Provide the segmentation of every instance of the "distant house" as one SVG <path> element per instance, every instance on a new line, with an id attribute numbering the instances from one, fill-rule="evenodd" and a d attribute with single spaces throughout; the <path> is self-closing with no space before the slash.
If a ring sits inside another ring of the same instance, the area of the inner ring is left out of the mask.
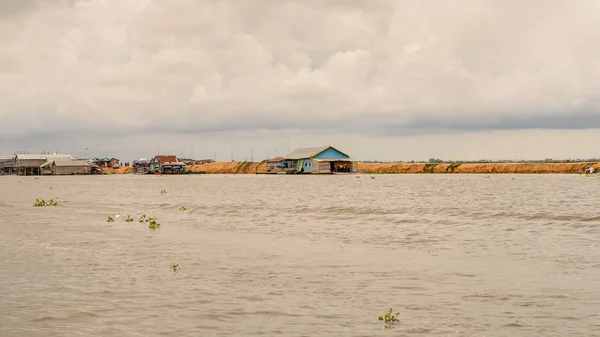
<path id="1" fill-rule="evenodd" d="M 132 166 L 138 174 L 139 173 L 147 173 L 149 170 L 149 166 L 150 160 L 149 160 L 145 158 L 140 158 L 136 160 L 135 159 L 132 163 Z"/>
<path id="2" fill-rule="evenodd" d="M 16 173 L 20 175 L 40 175 L 47 172 L 43 172 L 50 162 L 57 161 L 71 161 L 75 159 L 69 154 L 16 154 L 13 160 Z"/>
<path id="3" fill-rule="evenodd" d="M 148 162 L 150 173 L 175 174 L 185 173 L 185 164 L 177 159 L 176 155 L 157 155 Z"/>
<path id="4" fill-rule="evenodd" d="M 300 148 L 283 157 L 280 167 L 285 171 L 299 173 L 316 173 L 320 174 L 331 173 L 357 173 L 357 163 L 353 160 L 345 153 L 331 146 L 321 146 L 323 147 L 305 148 Z"/>
<path id="5" fill-rule="evenodd" d="M 11 174 L 15 172 L 15 165 L 13 160 L 13 156 L 0 156 L 0 174 Z"/>
<path id="6" fill-rule="evenodd" d="M 97 173 L 101 170 L 97 165 L 90 163 L 86 160 L 55 160 L 41 165 L 42 171 L 43 174 L 60 175 L 73 175 L 84 174 Z"/>
<path id="7" fill-rule="evenodd" d="M 266 161 L 267 165 L 267 170 L 270 171 L 279 171 L 282 169 L 281 164 L 284 158 L 282 157 L 275 157 L 270 159 L 269 159 Z"/>

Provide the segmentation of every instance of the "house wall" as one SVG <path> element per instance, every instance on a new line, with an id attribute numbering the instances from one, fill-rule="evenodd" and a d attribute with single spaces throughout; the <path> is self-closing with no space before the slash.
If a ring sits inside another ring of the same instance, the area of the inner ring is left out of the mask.
<path id="1" fill-rule="evenodd" d="M 331 172 L 330 167 L 330 162 L 315 162 L 318 163 L 318 171 L 315 170 L 314 172 L 317 173 L 329 173 Z M 316 164 L 315 167 L 317 166 Z"/>
<path id="2" fill-rule="evenodd" d="M 313 167 L 313 163 L 312 159 L 305 159 L 303 163 L 304 172 L 312 172 Z"/>
<path id="3" fill-rule="evenodd" d="M 349 158 L 348 156 L 332 148 L 328 148 L 328 149 L 324 151 L 313 157 L 313 158 L 318 159 L 344 159 Z"/>
<path id="4" fill-rule="evenodd" d="M 276 162 L 274 163 L 269 163 L 268 166 L 269 164 L 269 169 L 272 170 L 281 170 L 280 167 L 281 162 Z"/>
<path id="5" fill-rule="evenodd" d="M 285 160 L 284 162 L 283 160 L 284 168 L 292 168 L 297 166 L 297 161 L 293 160 Z"/>
<path id="6" fill-rule="evenodd" d="M 150 163 L 149 165 L 149 169 L 150 171 L 154 171 L 155 172 L 160 170 L 160 164 L 158 163 Z"/>
<path id="7" fill-rule="evenodd" d="M 90 173 L 90 167 L 88 166 L 55 166 L 54 169 L 54 175 L 62 175 L 81 174 L 86 174 Z"/>

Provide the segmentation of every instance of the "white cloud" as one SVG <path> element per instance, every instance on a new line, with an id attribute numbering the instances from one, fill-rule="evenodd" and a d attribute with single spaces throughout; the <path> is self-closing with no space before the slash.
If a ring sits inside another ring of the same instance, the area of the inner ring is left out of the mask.
<path id="1" fill-rule="evenodd" d="M 2 1 L 0 12 L 0 140 L 13 150 L 24 137 L 52 138 L 55 134 L 84 140 L 95 136 L 153 132 L 235 131 L 262 132 L 266 129 L 299 129 L 304 134 L 316 134 L 320 128 L 333 129 L 339 137 L 351 134 L 375 135 L 388 133 L 405 134 L 419 124 L 418 134 L 468 129 L 475 124 L 484 129 L 520 129 L 519 118 L 536 118 L 541 128 L 558 126 L 542 119 L 574 116 L 568 127 L 600 127 L 590 115 L 600 114 L 600 3 L 594 0 L 522 1 L 468 0 L 453 1 L 363 0 L 257 1 L 177 0 L 143 0 L 19 1 Z M 446 127 L 422 125 L 413 121 L 448 120 Z M 536 128 L 535 124 L 523 122 L 523 128 Z"/>

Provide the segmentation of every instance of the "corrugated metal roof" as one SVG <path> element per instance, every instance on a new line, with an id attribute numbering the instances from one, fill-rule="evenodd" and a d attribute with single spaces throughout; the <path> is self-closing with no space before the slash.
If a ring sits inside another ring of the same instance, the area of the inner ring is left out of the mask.
<path id="1" fill-rule="evenodd" d="M 90 166 L 90 165 L 87 160 L 76 160 L 68 161 L 60 160 L 58 161 L 54 161 L 55 166 L 60 167 L 64 167 L 83 166 Z"/>
<path id="2" fill-rule="evenodd" d="M 42 154 L 17 154 L 16 157 L 17 160 L 46 160 L 46 155 Z"/>
<path id="3" fill-rule="evenodd" d="M 73 158 L 71 155 L 67 154 L 16 154 L 17 160 L 49 160 L 47 161 L 56 160 L 72 160 Z"/>
<path id="4" fill-rule="evenodd" d="M 320 162 L 354 162 L 354 160 L 350 158 L 346 158 L 328 159 L 320 159 L 312 158 L 313 161 Z"/>
<path id="5" fill-rule="evenodd" d="M 323 146 L 321 147 L 301 148 L 296 150 L 284 157 L 284 159 L 295 160 L 302 159 L 311 158 L 330 148 L 343 154 L 349 157 L 348 155 L 332 146 Z"/>
<path id="6" fill-rule="evenodd" d="M 152 162 L 158 162 L 162 164 L 183 164 L 183 163 L 178 161 L 177 157 L 174 155 L 158 155 L 153 158 Z"/>
<path id="7" fill-rule="evenodd" d="M 0 156 L 0 161 L 11 161 L 14 157 L 15 156 Z"/>
<path id="8" fill-rule="evenodd" d="M 276 163 L 280 162 L 285 158 L 281 157 L 273 157 L 275 158 L 270 158 L 272 159 L 267 160 L 267 163 Z"/>
<path id="9" fill-rule="evenodd" d="M 300 159 L 309 158 L 325 150 L 331 146 L 320 146 L 322 147 L 301 148 L 297 149 L 283 158 L 288 159 L 295 160 Z"/>

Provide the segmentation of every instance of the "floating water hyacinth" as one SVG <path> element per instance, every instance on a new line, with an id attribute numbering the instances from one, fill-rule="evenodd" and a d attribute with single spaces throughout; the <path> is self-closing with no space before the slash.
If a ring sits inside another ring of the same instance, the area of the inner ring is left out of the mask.
<path id="1" fill-rule="evenodd" d="M 134 220 L 135 219 L 131 218 L 128 214 L 127 217 L 125 221 L 128 222 L 133 222 Z"/>
<path id="2" fill-rule="evenodd" d="M 187 208 L 183 206 L 182 206 L 178 209 L 183 211 L 187 210 Z"/>
<path id="3" fill-rule="evenodd" d="M 397 313 L 393 314 L 393 310 L 391 307 L 388 312 L 384 315 L 383 316 L 379 316 L 378 320 L 381 320 L 385 322 L 386 323 L 392 323 L 398 321 L 397 316 L 398 318 L 399 313 Z"/>
<path id="4" fill-rule="evenodd" d="M 36 198 L 36 200 L 34 204 L 35 207 L 52 206 L 58 206 L 58 202 L 53 199 L 51 199 L 48 201 L 42 199 Z"/>
<path id="5" fill-rule="evenodd" d="M 107 222 L 114 222 L 115 221 L 113 217 L 109 216 L 107 220 Z"/>
<path id="6" fill-rule="evenodd" d="M 149 223 L 149 228 L 152 229 L 160 228 L 160 224 L 158 223 L 154 220 L 150 220 Z"/>
<path id="7" fill-rule="evenodd" d="M 172 272 L 176 272 L 179 268 L 179 265 L 177 264 L 173 264 L 171 267 L 171 269 L 174 271 Z"/>
<path id="8" fill-rule="evenodd" d="M 165 189 L 161 189 L 161 194 L 167 194 L 167 191 Z"/>

